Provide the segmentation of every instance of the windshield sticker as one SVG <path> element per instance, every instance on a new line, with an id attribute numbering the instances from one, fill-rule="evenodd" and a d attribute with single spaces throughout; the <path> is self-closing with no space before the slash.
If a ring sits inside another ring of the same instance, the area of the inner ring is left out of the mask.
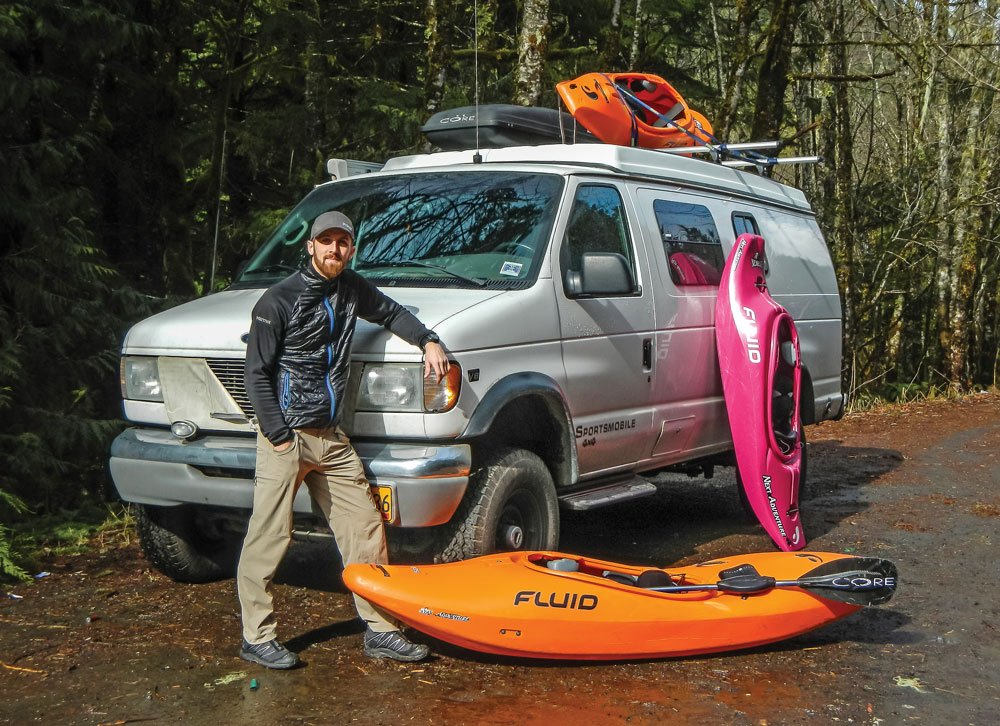
<path id="1" fill-rule="evenodd" d="M 510 262 L 508 261 L 503 263 L 500 269 L 500 274 L 510 276 L 519 276 L 524 265 L 521 263 Z"/>

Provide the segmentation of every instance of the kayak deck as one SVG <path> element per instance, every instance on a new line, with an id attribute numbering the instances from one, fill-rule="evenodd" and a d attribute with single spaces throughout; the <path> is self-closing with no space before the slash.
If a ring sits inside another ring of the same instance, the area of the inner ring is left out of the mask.
<path id="1" fill-rule="evenodd" d="M 606 143 L 645 148 L 663 148 L 689 146 L 712 141 L 712 126 L 704 116 L 691 108 L 679 93 L 661 77 L 646 73 L 587 73 L 579 77 L 556 84 L 557 94 L 575 119 L 595 136 Z"/>
<path id="2" fill-rule="evenodd" d="M 761 525 L 779 548 L 786 551 L 802 550 L 806 542 L 799 506 L 799 497 L 803 444 L 800 413 L 801 365 L 797 331 L 792 316 L 769 295 L 765 278 L 767 266 L 764 239 L 757 235 L 743 234 L 735 241 L 724 266 L 716 307 L 715 326 L 720 373 L 740 480 L 748 503 Z"/>
<path id="3" fill-rule="evenodd" d="M 606 660 L 683 656 L 758 646 L 798 635 L 857 611 L 861 606 L 826 598 L 801 587 L 776 587 L 765 592 L 743 594 L 717 591 L 662 592 L 637 585 L 641 578 L 660 580 L 656 586 L 709 585 L 717 582 L 725 570 L 748 565 L 777 580 L 792 580 L 820 566 L 850 556 L 827 553 L 765 553 L 720 559 L 688 567 L 654 570 L 552 552 L 497 554 L 451 564 L 422 566 L 350 565 L 343 575 L 349 588 L 410 626 L 446 642 L 481 652 L 532 658 Z M 575 571 L 552 570 L 548 563 L 575 562 Z"/>

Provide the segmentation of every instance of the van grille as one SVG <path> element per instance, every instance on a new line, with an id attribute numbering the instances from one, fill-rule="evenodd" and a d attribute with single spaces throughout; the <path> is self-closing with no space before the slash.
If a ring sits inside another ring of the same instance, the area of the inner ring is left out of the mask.
<path id="1" fill-rule="evenodd" d="M 254 416 L 254 410 L 250 402 L 245 388 L 244 379 L 245 359 L 207 358 L 206 362 L 210 369 L 227 391 L 233 398 L 248 418 Z"/>

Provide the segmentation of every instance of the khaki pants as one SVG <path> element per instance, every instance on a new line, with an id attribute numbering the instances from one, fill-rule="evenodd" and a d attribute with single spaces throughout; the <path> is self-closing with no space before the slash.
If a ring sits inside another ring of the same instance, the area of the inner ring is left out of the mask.
<path id="1" fill-rule="evenodd" d="M 263 435 L 258 434 L 253 508 L 237 571 L 237 586 L 242 614 L 243 637 L 250 644 L 266 642 L 276 637 L 276 621 L 273 610 L 272 579 L 291 539 L 294 496 L 300 484 L 305 482 L 315 503 L 326 519 L 334 535 L 344 563 L 387 563 L 387 553 L 383 523 L 360 460 L 343 431 L 337 429 L 296 429 L 292 446 L 278 453 Z M 399 627 L 366 600 L 354 596 L 359 615 L 374 632 L 395 631 Z"/>

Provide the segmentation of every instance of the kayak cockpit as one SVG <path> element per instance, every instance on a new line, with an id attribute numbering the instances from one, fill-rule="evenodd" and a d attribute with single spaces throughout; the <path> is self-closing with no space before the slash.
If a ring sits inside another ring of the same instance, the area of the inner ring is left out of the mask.
<path id="1" fill-rule="evenodd" d="M 556 572 L 578 573 L 610 582 L 642 589 L 649 589 L 674 586 L 683 584 L 683 578 L 675 579 L 663 569 L 622 568 L 613 570 L 606 567 L 607 563 L 590 561 L 585 558 L 570 558 L 563 555 L 553 555 L 546 553 L 532 553 L 527 557 L 528 562 L 536 567 Z"/>

